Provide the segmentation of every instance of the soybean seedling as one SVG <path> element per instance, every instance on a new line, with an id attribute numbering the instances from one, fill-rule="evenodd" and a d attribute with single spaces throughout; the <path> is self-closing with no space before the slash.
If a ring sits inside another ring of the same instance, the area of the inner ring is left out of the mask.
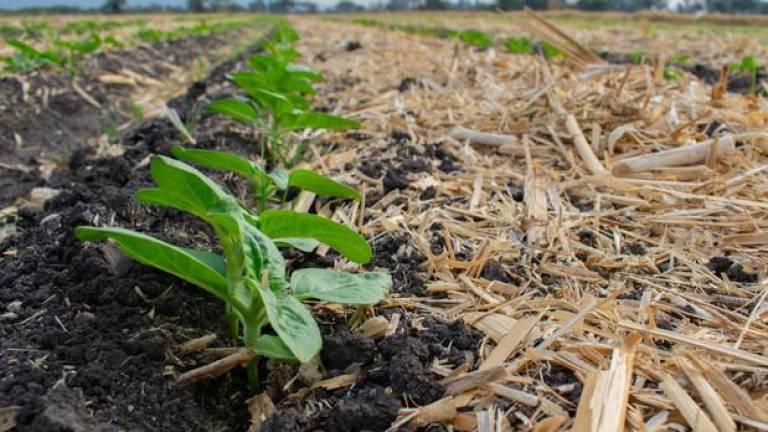
<path id="1" fill-rule="evenodd" d="M 383 273 L 350 273 L 327 269 L 312 268 L 296 270 L 289 276 L 282 256 L 275 244 L 282 238 L 309 238 L 327 244 L 355 263 L 365 263 L 371 259 L 371 249 L 363 237 L 345 226 L 319 216 L 280 210 L 266 211 L 256 216 L 251 214 L 226 190 L 194 168 L 182 162 L 157 155 L 151 162 L 151 173 L 157 187 L 138 191 L 135 197 L 139 202 L 164 206 L 188 212 L 202 219 L 211 226 L 218 239 L 222 255 L 209 251 L 179 247 L 144 234 L 121 228 L 77 227 L 75 233 L 80 239 L 90 241 L 110 240 L 120 247 L 127 256 L 183 279 L 203 289 L 226 303 L 232 331 L 241 336 L 243 343 L 257 355 L 288 361 L 308 362 L 320 351 L 322 340 L 318 326 L 303 300 L 312 299 L 347 304 L 374 304 L 385 297 L 392 284 L 390 276 Z M 258 356 L 248 367 L 249 381 L 253 387 L 258 387 Z M 268 325 L 273 333 L 265 331 Z"/>

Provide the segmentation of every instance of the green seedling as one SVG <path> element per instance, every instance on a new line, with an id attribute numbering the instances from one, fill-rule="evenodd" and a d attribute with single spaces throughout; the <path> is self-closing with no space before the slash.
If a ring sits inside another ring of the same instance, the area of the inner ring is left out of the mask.
<path id="1" fill-rule="evenodd" d="M 460 32 L 458 36 L 461 41 L 465 43 L 473 46 L 480 49 L 487 49 L 493 45 L 493 35 L 488 33 L 476 30 L 466 30 Z"/>
<path id="2" fill-rule="evenodd" d="M 259 164 L 230 153 L 209 150 L 189 149 L 176 145 L 172 150 L 172 154 L 175 158 L 211 169 L 230 171 L 243 177 L 248 181 L 253 195 L 258 204 L 259 212 L 266 210 L 269 203 L 276 203 L 285 208 L 288 188 L 292 187 L 312 192 L 321 196 L 362 200 L 362 194 L 355 189 L 313 171 L 304 169 L 294 169 L 290 171 L 279 169 L 268 172 Z"/>
<path id="3" fill-rule="evenodd" d="M 754 56 L 746 56 L 741 59 L 740 63 L 732 64 L 730 68 L 740 73 L 746 74 L 749 76 L 750 84 L 750 92 L 755 92 L 757 88 L 757 83 L 759 71 L 761 67 L 757 60 Z"/>
<path id="4" fill-rule="evenodd" d="M 690 60 L 690 56 L 686 54 L 678 54 L 669 57 L 669 62 L 673 64 L 677 64 L 681 65 L 686 63 Z"/>
<path id="5" fill-rule="evenodd" d="M 342 130 L 360 128 L 359 122 L 312 110 L 306 98 L 315 93 L 312 84 L 324 80 L 322 74 L 309 68 L 291 63 L 300 55 L 289 43 L 298 37 L 292 29 L 282 26 L 272 43 L 265 45 L 269 54 L 253 56 L 249 61 L 250 71 L 232 74 L 232 81 L 245 92 L 248 96 L 223 99 L 215 101 L 208 106 L 210 111 L 225 115 L 235 120 L 258 127 L 262 132 L 260 136 L 260 155 L 272 164 L 281 163 L 288 168 L 292 167 L 304 152 L 304 142 L 300 141 L 291 144 L 287 138 L 290 132 L 309 129 Z"/>
<path id="6" fill-rule="evenodd" d="M 647 58 L 647 53 L 641 50 L 634 50 L 628 54 L 628 58 L 631 63 L 636 64 L 640 64 L 644 62 Z"/>
<path id="7" fill-rule="evenodd" d="M 301 301 L 310 299 L 347 304 L 374 304 L 385 297 L 392 284 L 390 276 L 383 273 L 349 273 L 327 269 L 310 268 L 297 270 L 289 275 L 277 245 L 283 239 L 309 239 L 323 243 L 337 250 L 352 262 L 365 263 L 371 259 L 371 250 L 364 238 L 345 226 L 319 216 L 282 210 L 265 211 L 257 216 L 251 214 L 226 190 L 194 168 L 182 162 L 157 155 L 151 162 L 151 173 L 157 187 L 138 191 L 135 197 L 139 202 L 169 207 L 191 213 L 209 224 L 218 239 L 222 255 L 208 251 L 180 247 L 138 232 L 120 228 L 76 227 L 76 237 L 88 241 L 110 240 L 122 249 L 127 256 L 188 281 L 226 303 L 232 331 L 241 336 L 243 343 L 257 355 L 288 361 L 308 362 L 320 351 L 322 340 L 318 326 L 309 310 Z M 248 367 L 250 383 L 258 387 L 258 365 L 255 359 Z"/>
<path id="8" fill-rule="evenodd" d="M 664 79 L 671 81 L 675 81 L 681 78 L 682 78 L 682 72 L 677 69 L 668 67 L 664 67 L 663 75 Z"/>
<path id="9" fill-rule="evenodd" d="M 562 58 L 566 58 L 567 54 L 553 45 L 548 42 L 542 42 L 540 47 L 542 52 L 546 58 L 555 58 L 559 57 Z"/>
<path id="10" fill-rule="evenodd" d="M 505 40 L 505 50 L 510 53 L 517 54 L 529 54 L 533 52 L 533 46 L 528 38 L 524 37 L 510 37 Z"/>
<path id="11" fill-rule="evenodd" d="M 49 64 L 58 65 L 63 64 L 63 59 L 53 51 L 41 51 L 17 39 L 9 39 L 5 42 L 17 51 L 14 55 L 0 57 L 0 60 L 6 64 L 5 69 L 13 73 L 22 73 L 30 71 Z"/>

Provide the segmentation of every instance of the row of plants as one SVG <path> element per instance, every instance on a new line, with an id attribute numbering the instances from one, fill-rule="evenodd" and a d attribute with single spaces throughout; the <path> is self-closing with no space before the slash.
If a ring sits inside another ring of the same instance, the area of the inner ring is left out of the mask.
<path id="1" fill-rule="evenodd" d="M 455 30 L 443 27 L 393 23 L 367 18 L 357 18 L 352 21 L 360 25 L 396 30 L 442 38 L 453 38 L 480 49 L 487 49 L 494 45 L 496 40 L 493 34 L 477 30 Z M 505 52 L 521 55 L 539 53 L 548 58 L 567 57 L 566 53 L 546 41 L 540 42 L 534 41 L 524 36 L 512 36 L 503 39 L 500 43 Z M 740 61 L 728 65 L 731 72 L 748 76 L 750 81 L 750 92 L 760 91 L 758 80 L 761 72 L 764 68 L 754 56 L 743 56 Z M 686 54 L 680 54 L 669 57 L 667 63 L 673 67 L 666 67 L 664 71 L 664 78 L 670 80 L 675 80 L 681 78 L 682 74 L 678 67 L 684 67 L 691 57 Z M 649 58 L 647 52 L 640 50 L 636 50 L 628 53 L 628 60 L 633 63 L 638 64 L 646 62 Z"/>
<path id="2" fill-rule="evenodd" d="M 77 66 L 84 57 L 108 49 L 122 49 L 129 41 L 121 40 L 112 34 L 106 34 L 117 25 L 114 21 L 99 22 L 89 20 L 69 23 L 66 32 L 59 32 L 52 29 L 44 22 L 29 22 L 22 33 L 25 37 L 5 37 L 5 43 L 15 51 L 0 57 L 0 63 L 4 64 L 4 73 L 25 73 L 47 66 L 61 68 L 74 76 L 78 71 Z M 247 20 L 230 20 L 211 23 L 204 21 L 191 26 L 186 26 L 167 31 L 146 27 L 147 20 L 127 20 L 119 26 L 129 26 L 142 25 L 135 35 L 138 40 L 153 43 L 197 35 L 205 35 L 217 32 L 232 31 L 253 25 L 265 24 L 266 17 L 258 17 Z M 49 42 L 35 45 L 45 45 L 45 48 L 36 48 L 30 41 L 42 39 L 32 35 L 47 31 Z M 78 36 L 64 38 L 63 35 L 71 32 Z"/>
<path id="3" fill-rule="evenodd" d="M 256 24 L 263 24 L 267 18 L 263 17 L 256 17 L 251 19 L 231 20 L 212 22 L 204 20 L 189 26 L 183 26 L 168 30 L 163 30 L 142 26 L 136 33 L 136 37 L 144 42 L 153 43 L 178 39 L 191 36 L 200 36 L 218 32 L 232 31 Z"/>
<path id="4" fill-rule="evenodd" d="M 739 61 L 731 63 L 727 66 L 730 72 L 748 77 L 750 92 L 754 93 L 761 90 L 758 86 L 758 82 L 761 72 L 765 67 L 761 65 L 755 56 L 747 55 L 742 57 Z M 651 57 L 646 51 L 640 50 L 633 50 L 627 56 L 628 61 L 635 64 L 641 64 L 648 63 Z M 679 67 L 685 67 L 689 62 L 690 56 L 686 54 L 671 55 L 667 60 L 667 64 L 673 65 Z M 681 76 L 680 71 L 676 69 L 667 67 L 664 72 L 665 79 L 676 79 Z"/>
<path id="5" fill-rule="evenodd" d="M 395 23 L 388 23 L 383 21 L 367 18 L 353 19 L 354 24 L 401 31 L 435 37 L 456 39 L 468 45 L 481 49 L 488 49 L 496 44 L 496 37 L 491 33 L 473 29 L 463 30 L 457 30 L 439 26 L 431 26 Z M 546 58 L 566 57 L 566 54 L 546 41 L 539 42 L 533 41 L 526 37 L 509 37 L 501 41 L 501 47 L 507 52 L 515 54 L 531 54 L 541 52 Z"/>
<path id="6" fill-rule="evenodd" d="M 322 340 L 318 325 L 304 301 L 315 300 L 345 304 L 375 304 L 386 296 L 393 282 L 388 274 L 376 272 L 353 273 L 321 268 L 303 268 L 289 272 L 280 249 L 291 247 L 309 253 L 323 243 L 353 263 L 364 264 L 372 259 L 372 251 L 365 238 L 349 227 L 318 215 L 293 211 L 288 189 L 297 188 L 334 198 L 362 200 L 362 195 L 357 190 L 313 171 L 294 168 L 305 143 L 288 135 L 310 129 L 337 130 L 360 127 L 355 121 L 311 110 L 308 98 L 314 93 L 313 83 L 323 80 L 323 74 L 292 62 L 300 55 L 293 45 L 298 38 L 297 32 L 282 23 L 265 46 L 265 53 L 249 58 L 250 70 L 232 75 L 232 81 L 244 91 L 242 96 L 215 101 L 209 107 L 211 111 L 253 126 L 261 137 L 258 143 L 260 157 L 255 161 L 226 152 L 178 147 L 173 148 L 171 157 L 155 156 L 149 168 L 156 187 L 137 191 L 135 198 L 141 203 L 168 207 L 190 213 L 209 224 L 216 236 L 219 253 L 177 246 L 139 232 L 116 227 L 77 227 L 76 234 L 80 239 L 90 241 L 110 240 L 135 260 L 174 275 L 205 290 L 225 303 L 232 336 L 240 338 L 244 346 L 252 350 L 256 358 L 247 366 L 250 385 L 258 387 L 258 363 L 261 356 L 291 362 L 308 362 L 320 352 Z M 253 193 L 253 204 L 239 200 L 223 187 L 190 164 L 214 170 L 225 170 L 244 177 Z"/>

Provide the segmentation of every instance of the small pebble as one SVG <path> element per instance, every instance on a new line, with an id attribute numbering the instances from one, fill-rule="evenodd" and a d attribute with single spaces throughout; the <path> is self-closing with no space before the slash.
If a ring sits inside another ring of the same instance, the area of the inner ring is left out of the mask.
<path id="1" fill-rule="evenodd" d="M 22 301 L 18 300 L 9 303 L 6 308 L 9 312 L 15 313 L 19 313 L 21 311 L 22 307 Z"/>

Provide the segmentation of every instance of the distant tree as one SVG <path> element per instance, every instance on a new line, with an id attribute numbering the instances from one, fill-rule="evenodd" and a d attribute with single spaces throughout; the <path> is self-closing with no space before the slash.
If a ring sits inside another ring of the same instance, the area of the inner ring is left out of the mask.
<path id="1" fill-rule="evenodd" d="M 548 0 L 523 0 L 524 5 L 532 9 L 537 10 L 546 10 L 548 7 Z"/>
<path id="2" fill-rule="evenodd" d="M 403 10 L 412 9 L 414 3 L 410 0 L 388 0 L 385 7 L 388 10 Z"/>
<path id="3" fill-rule="evenodd" d="M 268 6 L 265 0 L 256 0 L 251 2 L 248 6 L 249 10 L 254 11 L 261 12 L 266 11 L 268 10 Z"/>
<path id="4" fill-rule="evenodd" d="M 759 13 L 763 5 L 762 1 L 756 0 L 706 0 L 706 10 L 710 12 L 727 13 Z"/>
<path id="5" fill-rule="evenodd" d="M 497 0 L 496 5 L 498 9 L 505 11 L 514 10 L 518 10 L 522 9 L 523 5 L 523 0 Z"/>
<path id="6" fill-rule="evenodd" d="M 271 4 L 271 10 L 275 12 L 291 12 L 295 8 L 296 4 L 293 0 L 278 0 Z"/>
<path id="7" fill-rule="evenodd" d="M 612 0 L 578 0 L 577 5 L 576 3 L 578 9 L 590 11 L 603 11 L 613 9 L 615 5 Z"/>
<path id="8" fill-rule="evenodd" d="M 109 13 L 118 13 L 122 11 L 126 3 L 126 0 L 107 0 L 103 6 L 103 10 Z"/>
<path id="9" fill-rule="evenodd" d="M 446 10 L 450 8 L 449 4 L 442 0 L 425 0 L 424 4 L 418 9 L 425 10 Z"/>
<path id="10" fill-rule="evenodd" d="M 187 0 L 187 10 L 191 11 L 192 12 L 204 12 L 206 9 L 204 0 Z"/>
<path id="11" fill-rule="evenodd" d="M 360 11 L 364 10 L 364 7 L 350 0 L 341 0 L 335 5 L 334 10 L 340 12 L 351 12 Z"/>
<path id="12" fill-rule="evenodd" d="M 232 0 L 208 0 L 208 9 L 214 11 L 235 11 L 243 9 L 241 5 L 237 3 Z"/>

